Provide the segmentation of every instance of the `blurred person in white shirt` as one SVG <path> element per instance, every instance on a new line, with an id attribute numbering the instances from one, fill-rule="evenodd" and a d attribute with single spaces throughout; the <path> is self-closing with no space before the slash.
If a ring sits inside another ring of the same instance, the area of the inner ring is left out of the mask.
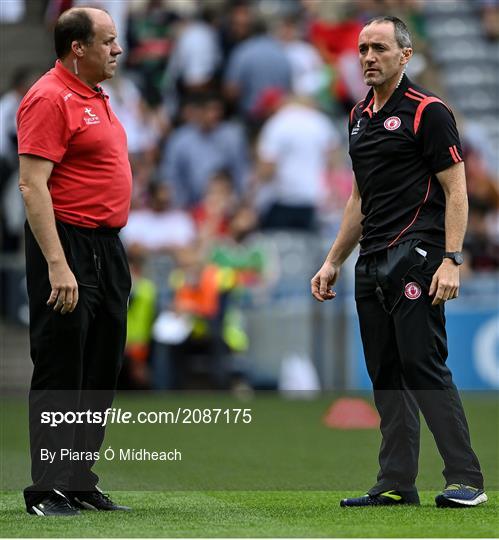
<path id="1" fill-rule="evenodd" d="M 263 229 L 297 229 L 305 231 L 315 231 L 317 224 L 317 210 L 321 200 L 324 178 L 330 166 L 333 154 L 339 143 L 339 136 L 330 119 L 324 114 L 315 108 L 313 101 L 305 97 L 284 99 L 284 95 L 281 103 L 263 126 L 257 145 L 257 166 L 255 176 L 257 184 L 257 200 L 263 201 L 264 209 L 260 205 L 261 217 L 261 225 Z"/>
<path id="2" fill-rule="evenodd" d="M 284 17 L 278 22 L 277 29 L 277 36 L 282 43 L 291 66 L 292 76 L 292 90 L 295 95 L 312 96 L 317 95 L 327 82 L 327 77 L 324 71 L 325 68 L 324 63 L 317 49 L 311 44 L 301 38 L 300 33 L 300 19 L 295 15 L 291 14 Z"/>
<path id="3" fill-rule="evenodd" d="M 130 213 L 127 225 L 121 232 L 121 237 L 126 248 L 143 255 L 147 255 L 163 253 L 175 255 L 177 250 L 191 245 L 196 238 L 196 228 L 193 220 L 187 212 L 172 207 L 171 200 L 171 193 L 168 184 L 157 181 L 153 181 L 150 186 L 150 204 L 148 208 L 133 210 Z"/>

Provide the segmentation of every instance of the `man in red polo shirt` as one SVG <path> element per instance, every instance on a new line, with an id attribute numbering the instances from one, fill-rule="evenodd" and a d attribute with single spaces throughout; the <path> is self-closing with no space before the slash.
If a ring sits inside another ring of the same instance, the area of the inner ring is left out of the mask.
<path id="1" fill-rule="evenodd" d="M 55 67 L 38 80 L 23 99 L 18 112 L 18 133 L 20 164 L 20 186 L 27 214 L 26 235 L 26 266 L 30 313 L 30 347 L 34 366 L 30 394 L 30 434 L 33 484 L 24 491 L 27 512 L 38 515 L 75 515 L 79 507 L 94 510 L 123 510 L 97 489 L 98 478 L 92 470 L 104 437 L 104 426 L 90 423 L 61 423 L 57 428 L 43 423 L 42 412 L 90 411 L 99 413 L 111 406 L 125 343 L 127 303 L 130 287 L 130 276 L 126 256 L 117 233 L 127 222 L 131 192 L 131 171 L 128 159 L 126 134 L 98 83 L 113 76 L 121 53 L 112 19 L 105 11 L 89 8 L 73 8 L 62 14 L 54 28 L 55 47 L 58 58 Z M 69 459 L 66 450 L 78 452 L 78 459 Z"/>

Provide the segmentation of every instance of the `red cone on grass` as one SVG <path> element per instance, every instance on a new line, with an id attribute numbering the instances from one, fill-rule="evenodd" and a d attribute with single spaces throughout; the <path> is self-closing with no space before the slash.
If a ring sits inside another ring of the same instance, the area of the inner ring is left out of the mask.
<path id="1" fill-rule="evenodd" d="M 363 399 L 355 398 L 341 398 L 332 403 L 322 419 L 324 424 L 328 427 L 342 429 L 372 429 L 379 428 L 380 420 L 379 416 L 375 408 Z"/>

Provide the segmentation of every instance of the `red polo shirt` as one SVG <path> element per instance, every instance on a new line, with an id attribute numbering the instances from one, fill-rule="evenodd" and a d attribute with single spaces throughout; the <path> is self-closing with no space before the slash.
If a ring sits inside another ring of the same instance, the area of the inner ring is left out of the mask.
<path id="1" fill-rule="evenodd" d="M 109 100 L 100 87 L 96 90 L 89 87 L 63 66 L 59 59 L 53 68 L 37 81 L 22 100 L 17 116 L 18 128 L 18 153 L 39 156 L 55 163 L 48 184 L 52 199 L 56 220 L 84 227 L 123 227 L 127 221 L 131 195 L 131 171 L 128 157 L 126 133 L 110 107 Z"/>

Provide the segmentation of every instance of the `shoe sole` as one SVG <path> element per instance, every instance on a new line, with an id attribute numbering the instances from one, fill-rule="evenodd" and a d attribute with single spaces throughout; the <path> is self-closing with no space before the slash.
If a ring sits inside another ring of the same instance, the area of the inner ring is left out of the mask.
<path id="1" fill-rule="evenodd" d="M 349 507 L 352 508 L 371 507 L 388 506 L 392 507 L 395 506 L 419 506 L 421 502 L 398 502 L 382 504 L 369 505 L 369 504 L 365 505 L 361 504 L 348 504 L 345 500 L 341 500 L 340 503 L 340 507 L 344 507 L 345 508 Z"/>
<path id="2" fill-rule="evenodd" d="M 472 500 L 466 500 L 449 498 L 442 495 L 436 497 L 436 506 L 440 508 L 450 508 L 469 507 L 473 507 L 488 501 L 488 497 L 484 492 Z"/>
<path id="3" fill-rule="evenodd" d="M 110 511 L 131 511 L 132 509 L 128 507 L 120 507 L 114 508 L 100 509 L 85 501 L 83 501 L 75 497 L 74 500 L 79 506 L 82 510 L 99 511 L 109 512 Z"/>
<path id="4" fill-rule="evenodd" d="M 70 517 L 78 515 L 81 513 L 77 511 L 73 513 L 54 513 L 46 514 L 41 510 L 35 506 L 32 506 L 30 510 L 28 510 L 28 514 L 32 515 L 48 517 Z"/>

